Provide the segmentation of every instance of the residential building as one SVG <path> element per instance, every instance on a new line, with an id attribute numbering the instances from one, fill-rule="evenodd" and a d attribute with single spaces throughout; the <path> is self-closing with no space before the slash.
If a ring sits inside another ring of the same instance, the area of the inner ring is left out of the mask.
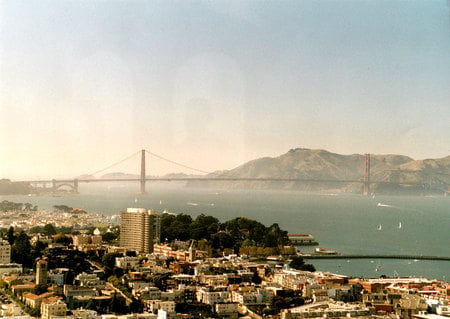
<path id="1" fill-rule="evenodd" d="M 147 210 L 143 208 L 128 208 L 127 210 L 121 212 L 120 241 L 120 245 L 123 247 L 136 250 L 144 253 L 153 252 L 153 246 L 155 243 L 159 243 L 160 233 L 160 215 L 156 214 L 153 210 Z"/>
<path id="2" fill-rule="evenodd" d="M 229 303 L 217 303 L 214 305 L 215 309 L 215 312 L 220 318 L 225 319 L 237 319 L 238 317 L 238 303 L 235 303 L 231 302 Z"/>
<path id="3" fill-rule="evenodd" d="M 137 268 L 139 264 L 139 258 L 137 257 L 123 256 L 125 257 L 116 257 L 115 260 L 115 266 L 119 268 L 128 270 Z"/>
<path id="4" fill-rule="evenodd" d="M 48 301 L 42 301 L 41 306 L 41 318 L 44 319 L 51 319 L 52 317 L 59 316 L 66 316 L 67 310 L 67 306 L 63 301 L 59 300 L 53 301 L 50 297 Z"/>
<path id="5" fill-rule="evenodd" d="M 0 239 L 0 264 L 9 264 L 11 260 L 11 247 L 8 241 Z"/>

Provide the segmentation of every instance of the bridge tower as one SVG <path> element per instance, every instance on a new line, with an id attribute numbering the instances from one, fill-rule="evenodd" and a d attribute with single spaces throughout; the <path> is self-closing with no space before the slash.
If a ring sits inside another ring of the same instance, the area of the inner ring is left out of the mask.
<path id="1" fill-rule="evenodd" d="M 146 175 L 145 166 L 146 168 L 145 161 L 145 149 L 141 150 L 141 163 L 140 182 L 140 193 L 142 194 L 146 194 L 145 186 L 146 182 Z"/>
<path id="2" fill-rule="evenodd" d="M 369 196 L 370 194 L 370 155 L 371 154 L 367 153 L 365 155 L 365 169 L 364 182 L 364 186 L 363 195 L 365 196 Z"/>

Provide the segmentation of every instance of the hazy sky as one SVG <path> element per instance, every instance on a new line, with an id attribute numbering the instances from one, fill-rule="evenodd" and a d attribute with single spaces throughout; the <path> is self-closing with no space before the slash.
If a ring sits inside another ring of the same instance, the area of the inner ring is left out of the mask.
<path id="1" fill-rule="evenodd" d="M 0 0 L 0 178 L 55 177 L 71 177 L 94 172 L 144 148 L 175 161 L 208 171 L 233 168 L 251 159 L 266 156 L 278 156 L 295 147 L 323 149 L 343 154 L 362 153 L 388 154 L 397 153 L 418 159 L 443 157 L 450 154 L 450 68 L 449 1 L 361 1 L 342 0 L 328 1 L 185 1 L 28 1 Z M 188 171 L 149 157 L 148 174 Z M 137 156 L 135 161 L 112 170 L 139 173 L 139 160 Z"/>

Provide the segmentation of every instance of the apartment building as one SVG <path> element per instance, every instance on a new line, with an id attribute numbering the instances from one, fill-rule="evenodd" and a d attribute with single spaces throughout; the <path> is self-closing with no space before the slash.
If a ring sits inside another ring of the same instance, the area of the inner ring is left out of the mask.
<path id="1" fill-rule="evenodd" d="M 160 235 L 160 215 L 156 214 L 153 210 L 149 210 L 142 208 L 128 208 L 127 210 L 121 212 L 120 239 L 120 245 L 123 247 L 145 253 L 153 252 L 153 244 L 159 243 Z"/>

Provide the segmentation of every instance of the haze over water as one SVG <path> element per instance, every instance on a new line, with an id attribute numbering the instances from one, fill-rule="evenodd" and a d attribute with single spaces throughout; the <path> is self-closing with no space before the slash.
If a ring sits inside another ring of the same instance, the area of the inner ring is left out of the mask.
<path id="1" fill-rule="evenodd" d="M 388 196 L 364 197 L 360 195 L 344 194 L 306 193 L 290 191 L 192 189 L 164 183 L 147 184 L 147 195 L 138 195 L 138 184 L 124 184 L 104 186 L 94 185 L 81 185 L 81 194 L 60 197 L 44 196 L 12 196 L 0 198 L 22 202 L 29 202 L 42 208 L 52 210 L 53 205 L 64 204 L 85 209 L 90 212 L 115 215 L 128 207 L 141 207 L 154 209 L 158 212 L 166 211 L 189 214 L 194 218 L 201 213 L 214 216 L 222 222 L 238 217 L 247 217 L 261 222 L 267 226 L 277 223 L 290 233 L 309 233 L 315 236 L 321 247 L 341 253 L 356 254 L 393 254 L 450 256 L 450 197 L 420 197 Z M 429 278 L 446 279 L 450 278 L 450 261 L 430 261 L 371 259 L 351 260 L 339 259 L 337 260 L 311 260 L 318 270 L 328 271 L 353 276 L 379 277 L 380 275 L 395 276 L 420 276 Z M 300 251 L 309 252 L 314 247 L 300 247 Z"/>

